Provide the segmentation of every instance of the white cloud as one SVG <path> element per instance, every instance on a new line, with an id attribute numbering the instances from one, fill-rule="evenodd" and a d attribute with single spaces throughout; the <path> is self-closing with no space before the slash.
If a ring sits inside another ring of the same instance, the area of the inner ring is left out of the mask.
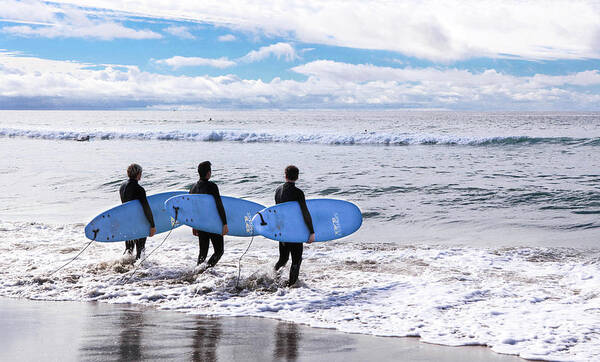
<path id="1" fill-rule="evenodd" d="M 293 68 L 294 71 L 308 76 L 305 81 L 274 79 L 268 82 L 262 80 L 242 79 L 234 75 L 216 76 L 177 76 L 145 72 L 134 66 L 100 65 L 26 57 L 12 53 L 0 52 L 0 106 L 9 107 L 20 99 L 33 100 L 39 104 L 51 104 L 57 107 L 74 105 L 96 106 L 100 103 L 110 106 L 148 106 L 162 104 L 183 104 L 206 107 L 267 107 L 286 108 L 309 107 L 322 108 L 355 106 L 360 107 L 377 106 L 490 110 L 495 109 L 600 110 L 600 95 L 592 90 L 600 85 L 600 69 L 557 76 L 540 75 L 523 77 L 507 75 L 493 70 L 477 73 L 454 69 L 376 67 L 372 65 L 356 65 L 327 61 L 317 61 Z"/>
<path id="2" fill-rule="evenodd" d="M 179 37 L 185 39 L 194 39 L 196 38 L 190 31 L 188 27 L 182 26 L 170 26 L 164 29 L 167 33 L 168 33 L 177 37 Z"/>
<path id="3" fill-rule="evenodd" d="M 219 68 L 225 68 L 233 66 L 237 64 L 237 61 L 250 63 L 259 61 L 271 56 L 276 56 L 279 60 L 282 56 L 285 60 L 290 61 L 298 58 L 295 50 L 290 44 L 284 43 L 278 43 L 262 47 L 257 50 L 250 51 L 250 52 L 236 61 L 223 57 L 216 59 L 211 58 L 191 57 L 175 56 L 168 59 L 155 60 L 155 63 L 167 65 L 176 69 L 184 67 L 203 66 L 209 66 Z"/>
<path id="4" fill-rule="evenodd" d="M 3 32 L 24 37 L 67 38 L 75 37 L 80 38 L 94 38 L 104 40 L 111 40 L 117 38 L 142 39 L 154 39 L 161 38 L 161 35 L 149 30 L 137 30 L 125 27 L 120 24 L 108 22 L 102 23 L 95 23 L 83 26 L 64 25 L 46 26 L 42 26 L 32 27 L 28 25 L 13 26 L 1 28 Z"/>
<path id="5" fill-rule="evenodd" d="M 520 57 L 530 59 L 567 59 L 600 58 L 599 36 L 600 32 L 600 5 L 596 1 L 480 0 L 449 1 L 433 0 L 408 0 L 396 2 L 385 0 L 364 1 L 360 0 L 334 1 L 307 0 L 285 1 L 270 0 L 259 2 L 248 0 L 184 0 L 176 2 L 159 2 L 147 0 L 128 1 L 124 0 L 57 0 L 58 2 L 171 19 L 185 19 L 271 35 L 288 36 L 300 42 L 359 48 L 396 51 L 406 55 L 438 61 L 449 61 L 474 57 Z"/>
<path id="6" fill-rule="evenodd" d="M 236 39 L 236 37 L 232 34 L 225 34 L 227 35 L 222 35 L 218 37 L 218 40 L 221 42 L 228 42 L 235 41 Z"/>
<path id="7" fill-rule="evenodd" d="M 246 62 L 256 62 L 264 59 L 270 56 L 275 56 L 278 60 L 282 57 L 287 61 L 292 61 L 298 58 L 294 47 L 287 43 L 281 42 L 271 45 L 262 47 L 257 50 L 251 51 L 239 60 Z"/>
<path id="8" fill-rule="evenodd" d="M 530 105 L 536 107 L 544 106 L 553 109 L 559 104 L 570 103 L 570 108 L 579 102 L 588 102 L 593 99 L 600 99 L 600 95 L 587 91 L 580 92 L 569 90 L 568 87 L 587 87 L 600 86 L 600 70 L 592 70 L 559 76 L 539 75 L 519 77 L 500 73 L 492 68 L 478 74 L 466 70 L 454 69 L 418 68 L 401 68 L 381 67 L 368 64 L 357 65 L 324 60 L 320 60 L 292 68 L 295 72 L 308 76 L 310 80 L 327 83 L 329 82 L 337 84 L 342 88 L 352 86 L 369 89 L 377 85 L 388 84 L 384 87 L 386 92 L 402 90 L 403 95 L 424 96 L 430 102 L 448 103 L 461 108 L 466 106 L 469 108 L 490 106 L 494 108 L 514 108 L 514 104 L 526 101 L 535 102 Z M 371 100 L 382 101 L 394 101 L 389 96 L 365 98 L 359 93 L 350 98 L 355 101 L 361 99 L 367 104 Z"/>
<path id="9" fill-rule="evenodd" d="M 440 88 L 449 87 L 482 87 L 481 91 L 485 93 L 487 89 L 507 87 L 525 89 L 537 89 L 547 87 L 574 86 L 600 86 L 600 70 L 589 70 L 566 75 L 554 76 L 538 74 L 527 77 L 519 77 L 500 73 L 492 69 L 479 73 L 475 73 L 462 69 L 413 68 L 407 67 L 403 68 L 383 67 L 366 64 L 351 64 L 325 60 L 319 60 L 291 68 L 294 72 L 318 79 L 340 83 L 346 82 L 359 83 L 378 82 L 419 83 Z"/>
<path id="10" fill-rule="evenodd" d="M 327 60 L 318 60 L 292 68 L 292 70 L 300 74 L 338 82 L 355 82 L 359 83 L 373 81 L 419 82 L 428 81 L 463 82 L 467 81 L 474 74 L 466 70 L 451 69 L 447 70 L 442 70 L 434 68 L 402 68 L 382 67 L 369 64 L 354 64 L 344 63 Z M 479 77 L 484 77 L 491 81 L 491 78 L 498 74 L 493 70 L 482 73 Z M 494 79 L 500 81 L 503 79 Z"/>
<path id="11" fill-rule="evenodd" d="M 156 60 L 155 63 L 161 64 L 168 65 L 176 69 L 181 67 L 202 66 L 207 66 L 219 68 L 225 68 L 230 67 L 236 65 L 236 62 L 230 60 L 224 57 L 216 59 L 211 58 L 191 57 L 176 56 L 166 59 Z"/>
<path id="12" fill-rule="evenodd" d="M 118 38 L 141 39 L 153 39 L 162 38 L 160 34 L 146 29 L 136 30 L 107 19 L 90 17 L 88 13 L 80 9 L 69 6 L 61 6 L 35 1 L 16 1 L 8 0 L 0 8 L 0 18 L 17 22 L 25 23 L 30 25 L 5 26 L 1 28 L 2 32 L 16 36 L 29 37 L 62 38 L 92 38 L 104 40 L 110 40 Z"/>
<path id="13" fill-rule="evenodd" d="M 56 15 L 63 12 L 59 7 L 38 1 L 28 0 L 23 1 L 9 0 L 3 0 L 0 9 L 0 19 L 12 21 L 38 23 L 47 24 L 56 20 Z"/>

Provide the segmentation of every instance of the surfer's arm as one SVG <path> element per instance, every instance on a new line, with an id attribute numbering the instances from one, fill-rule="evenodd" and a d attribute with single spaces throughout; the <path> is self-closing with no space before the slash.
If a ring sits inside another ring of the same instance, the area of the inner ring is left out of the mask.
<path id="1" fill-rule="evenodd" d="M 298 192 L 298 202 L 300 206 L 305 223 L 309 230 L 310 234 L 314 234 L 314 230 L 311 216 L 306 204 L 304 193 L 302 191 Z"/>
<path id="2" fill-rule="evenodd" d="M 123 183 L 120 187 L 119 192 L 120 198 L 122 203 L 124 203 L 128 200 L 125 199 L 125 195 L 126 183 Z"/>
<path id="3" fill-rule="evenodd" d="M 139 194 L 140 197 L 138 198 L 142 206 L 145 215 L 150 224 L 151 228 L 155 228 L 155 225 L 152 212 L 147 199 L 145 191 L 142 187 Z"/>
<path id="4" fill-rule="evenodd" d="M 219 191 L 215 183 L 214 185 L 212 194 L 215 200 L 216 205 L 218 213 L 224 226 L 227 225 L 227 220 L 226 215 Z"/>

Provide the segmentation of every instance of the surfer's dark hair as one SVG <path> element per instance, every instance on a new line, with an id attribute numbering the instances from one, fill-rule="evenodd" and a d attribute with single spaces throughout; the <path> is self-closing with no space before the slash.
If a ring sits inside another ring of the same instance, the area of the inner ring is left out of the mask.
<path id="1" fill-rule="evenodd" d="M 142 167 L 139 165 L 135 163 L 133 163 L 129 165 L 127 169 L 127 174 L 130 179 L 135 179 L 139 176 L 138 175 L 142 173 Z"/>
<path id="2" fill-rule="evenodd" d="M 198 173 L 201 179 L 202 178 L 206 178 L 207 174 L 211 171 L 211 163 L 208 161 L 203 161 L 205 162 L 201 162 L 198 166 Z"/>
<path id="3" fill-rule="evenodd" d="M 292 165 L 290 165 L 285 168 L 285 176 L 288 180 L 292 181 L 296 181 L 298 178 L 299 174 L 299 170 L 296 166 Z"/>

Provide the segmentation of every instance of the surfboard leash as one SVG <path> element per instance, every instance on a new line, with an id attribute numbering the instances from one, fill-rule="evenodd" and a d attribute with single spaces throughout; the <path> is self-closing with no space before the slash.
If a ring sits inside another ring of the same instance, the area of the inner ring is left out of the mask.
<path id="1" fill-rule="evenodd" d="M 175 227 L 177 223 L 178 213 L 179 208 L 178 207 L 174 207 L 175 211 L 175 217 L 173 221 L 172 222 L 172 227 L 161 243 L 139 262 L 138 266 L 134 269 L 129 277 L 122 285 L 129 283 L 133 277 L 136 271 L 140 268 L 144 261 L 146 261 L 156 250 L 160 248 L 171 234 Z"/>
<path id="2" fill-rule="evenodd" d="M 243 257 L 248 251 L 252 244 L 255 235 L 252 235 L 252 237 L 249 244 L 247 248 L 244 252 L 240 257 L 238 261 L 238 274 L 236 282 L 236 288 L 240 287 L 239 286 L 239 281 L 241 273 L 241 261 Z M 267 225 L 261 213 L 257 212 L 256 214 L 258 214 L 261 220 L 261 225 Z"/>
<path id="3" fill-rule="evenodd" d="M 78 253 L 75 257 L 65 264 L 48 275 L 49 278 L 51 276 L 68 265 L 79 257 L 95 240 L 99 231 L 99 229 L 95 229 L 91 231 L 93 231 L 94 235 L 93 239 Z"/>
<path id="4" fill-rule="evenodd" d="M 253 235 L 249 244 L 247 248 L 244 252 L 240 257 L 238 261 L 238 274 L 236 282 L 236 287 L 237 289 L 239 285 L 239 281 L 241 273 L 241 261 L 243 257 L 248 251 L 250 247 L 252 244 L 254 237 L 254 235 Z"/>
<path id="5" fill-rule="evenodd" d="M 261 220 L 261 224 L 259 224 L 263 226 L 266 225 L 268 224 L 265 222 L 263 217 L 261 213 L 259 212 L 256 213 L 259 215 L 259 216 Z"/>

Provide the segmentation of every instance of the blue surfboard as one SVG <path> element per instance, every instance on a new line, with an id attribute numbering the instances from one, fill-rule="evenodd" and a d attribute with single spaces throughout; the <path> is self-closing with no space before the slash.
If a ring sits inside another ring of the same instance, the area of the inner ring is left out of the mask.
<path id="1" fill-rule="evenodd" d="M 129 240 L 141 238 L 149 236 L 150 224 L 144 214 L 142 206 L 139 200 L 133 200 L 110 209 L 98 215 L 85 227 L 85 234 L 87 238 L 102 242 L 113 242 Z M 147 197 L 149 205 L 152 211 L 157 234 L 171 230 L 172 227 L 170 214 L 165 209 L 164 204 L 166 200 L 177 195 L 186 194 L 185 190 L 155 194 Z M 98 234 L 93 233 L 96 229 Z"/>
<path id="2" fill-rule="evenodd" d="M 314 199 L 306 201 L 312 220 L 315 233 L 315 241 L 327 241 L 337 239 L 351 234 L 360 228 L 362 221 L 362 214 L 359 208 L 352 203 L 343 200 L 327 199 Z M 269 239 L 286 242 L 306 242 L 309 237 L 309 231 L 304 221 L 298 201 L 279 204 L 262 210 L 254 217 L 252 221 L 255 232 Z"/>
<path id="3" fill-rule="evenodd" d="M 165 207 L 170 212 L 171 217 L 175 218 L 175 208 L 177 208 L 177 222 L 183 224 L 187 225 L 195 229 L 207 232 L 221 234 L 223 226 L 222 222 L 217 210 L 215 201 L 213 196 L 208 194 L 187 194 L 173 197 L 169 199 L 165 202 Z M 264 206 L 254 202 L 233 197 L 221 196 L 226 215 L 229 232 L 227 235 L 244 237 L 255 235 L 252 224 L 252 217 L 259 211 L 265 208 Z"/>

